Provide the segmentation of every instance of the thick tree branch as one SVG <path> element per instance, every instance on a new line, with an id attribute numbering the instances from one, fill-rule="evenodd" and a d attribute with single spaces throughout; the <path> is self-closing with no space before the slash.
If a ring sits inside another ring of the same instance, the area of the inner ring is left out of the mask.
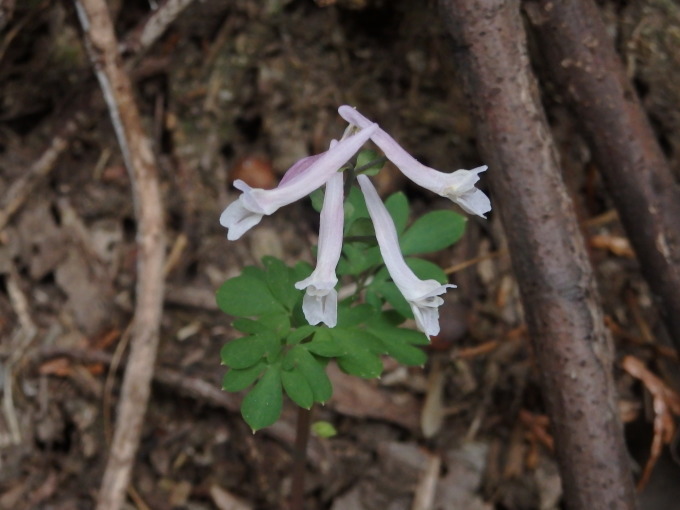
<path id="1" fill-rule="evenodd" d="M 540 102 L 535 79 L 530 70 L 518 0 L 439 0 L 456 46 L 455 55 L 476 120 L 484 162 L 489 164 L 488 181 L 492 187 L 495 209 L 501 216 L 508 238 L 514 270 L 518 279 L 528 325 L 544 384 L 543 391 L 553 428 L 567 506 L 572 510 L 609 509 L 631 510 L 636 506 L 632 480 L 616 405 L 612 368 L 613 350 L 599 305 L 599 297 L 572 205 L 560 176 L 555 149 Z"/>
<path id="2" fill-rule="evenodd" d="M 641 270 L 657 300 L 676 349 L 680 349 L 680 188 L 674 178 L 607 32 L 593 0 L 573 0 L 565 3 L 546 0 L 525 1 L 525 7 L 541 41 L 540 46 L 552 73 L 571 105 L 591 147 L 596 161 L 640 262 Z"/>
<path id="3" fill-rule="evenodd" d="M 106 101 L 127 169 L 131 179 L 138 230 L 137 235 L 138 256 L 136 302 L 132 332 L 131 351 L 124 378 L 115 431 L 97 505 L 99 510 L 117 510 L 122 506 L 139 442 L 145 413 L 149 397 L 151 380 L 156 357 L 163 295 L 163 269 L 165 253 L 163 214 L 157 169 L 149 140 L 143 130 L 129 78 L 123 68 L 111 19 L 104 0 L 74 0 L 83 31 L 85 44 Z"/>

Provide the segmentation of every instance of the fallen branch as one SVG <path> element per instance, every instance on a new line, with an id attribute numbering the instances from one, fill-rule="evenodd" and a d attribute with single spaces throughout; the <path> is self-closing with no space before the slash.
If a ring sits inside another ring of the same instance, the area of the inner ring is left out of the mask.
<path id="1" fill-rule="evenodd" d="M 198 402 L 236 414 L 240 412 L 241 397 L 221 390 L 218 385 L 202 378 L 187 375 L 181 371 L 169 368 L 159 367 L 153 372 L 152 379 L 155 383 L 169 389 L 172 393 L 196 400 Z M 63 358 L 85 364 L 102 364 L 113 368 L 115 363 L 114 356 L 106 352 L 99 350 L 66 348 L 44 347 L 37 352 L 33 358 L 36 363 L 42 363 L 52 360 Z M 333 462 L 335 456 L 324 446 L 323 442 L 312 436 L 309 444 L 308 459 L 318 473 L 327 474 L 331 468 L 337 464 Z M 285 412 L 282 419 L 273 426 L 265 428 L 260 433 L 273 438 L 289 448 L 293 448 L 295 435 L 293 423 L 295 414 L 289 412 Z"/>
<path id="2" fill-rule="evenodd" d="M 154 371 L 152 378 L 155 382 L 173 390 L 173 392 L 195 399 L 200 402 L 236 413 L 239 413 L 240 399 L 233 395 L 223 391 L 216 385 L 199 378 L 186 375 L 179 371 L 167 368 L 159 368 Z M 114 356 L 104 351 L 84 349 L 46 347 L 37 352 L 35 360 L 40 363 L 50 360 L 61 358 L 65 358 L 85 364 L 102 364 L 108 366 L 112 366 L 114 362 Z"/>
<path id="3" fill-rule="evenodd" d="M 493 192 L 495 209 L 501 216 L 520 289 L 528 327 L 543 381 L 543 394 L 553 429 L 567 507 L 572 510 L 608 509 L 619 510 L 636 508 L 635 495 L 615 397 L 616 393 L 612 372 L 612 342 L 604 323 L 597 289 L 573 208 L 560 175 L 556 152 L 540 102 L 535 78 L 530 70 L 519 0 L 439 0 L 456 48 L 454 55 L 475 117 L 483 159 L 490 167 L 488 180 Z"/>
<path id="4" fill-rule="evenodd" d="M 571 106 L 589 144 L 609 192 L 616 206 L 629 239 L 639 259 L 641 271 L 657 301 L 676 350 L 680 348 L 680 189 L 671 172 L 643 109 L 627 76 L 595 3 L 591 0 L 575 0 L 567 2 L 555 2 L 551 0 L 530 0 L 523 4 L 541 42 L 539 46 L 546 56 L 545 61 Z"/>
<path id="5" fill-rule="evenodd" d="M 0 232 L 4 229 L 13 215 L 23 204 L 32 193 L 37 185 L 52 171 L 58 159 L 68 146 L 72 137 L 78 130 L 80 125 L 78 121 L 79 115 L 74 115 L 64 123 L 63 128 L 52 140 L 49 146 L 21 178 L 17 179 L 9 188 L 0 203 Z"/>
<path id="6" fill-rule="evenodd" d="M 137 55 L 141 55 L 145 51 L 152 46 L 175 20 L 183 10 L 187 8 L 194 0 L 167 0 L 132 31 L 129 36 L 125 38 L 122 47 L 123 52 L 132 52 Z"/>
<path id="7" fill-rule="evenodd" d="M 158 345 L 164 281 L 163 272 L 165 249 L 163 214 L 157 168 L 149 140 L 142 127 L 130 80 L 123 68 L 111 19 L 105 0 L 73 0 L 82 26 L 85 45 L 107 105 L 126 166 L 130 175 L 138 229 L 137 236 L 138 255 L 136 305 L 131 335 L 131 350 L 123 382 L 115 431 L 96 507 L 101 510 L 118 510 L 123 504 L 140 438 L 144 418 L 150 393 L 150 387 Z"/>

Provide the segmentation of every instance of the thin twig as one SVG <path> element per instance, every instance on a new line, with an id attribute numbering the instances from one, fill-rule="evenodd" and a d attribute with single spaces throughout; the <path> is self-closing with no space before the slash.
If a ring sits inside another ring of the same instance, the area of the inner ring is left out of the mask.
<path id="1" fill-rule="evenodd" d="M 87 91 L 81 99 L 81 103 L 88 106 L 79 106 L 71 116 L 63 122 L 63 126 L 47 148 L 39 158 L 20 179 L 16 180 L 0 200 L 0 231 L 2 231 L 14 214 L 19 210 L 38 184 L 44 180 L 54 168 L 59 157 L 68 147 L 73 137 L 78 131 L 81 125 L 87 122 L 87 110 L 92 101 L 82 99 L 86 98 L 92 91 Z M 129 63 L 131 64 L 144 54 L 155 42 L 169 25 L 193 0 L 169 0 L 131 32 L 124 40 L 137 42 L 128 42 L 124 45 L 129 55 Z M 140 39 L 139 34 L 148 34 Z M 146 28 L 147 23 L 154 26 Z M 38 12 L 42 5 L 33 12 Z"/>
<path id="2" fill-rule="evenodd" d="M 220 390 L 216 385 L 195 377 L 188 376 L 177 370 L 159 367 L 153 374 L 153 381 L 169 388 L 175 393 L 193 398 L 201 402 L 233 412 L 239 412 L 240 399 L 233 395 Z M 113 367 L 115 356 L 103 351 L 84 349 L 45 347 L 37 352 L 35 356 L 37 362 L 64 357 L 85 364 L 99 363 Z"/>
<path id="3" fill-rule="evenodd" d="M 126 37 L 122 46 L 123 51 L 132 51 L 140 56 L 145 50 L 149 48 L 164 34 L 167 29 L 176 19 L 194 0 L 167 0 L 132 31 L 130 35 Z"/>
<path id="4" fill-rule="evenodd" d="M 96 507 L 101 510 L 118 510 L 123 504 L 140 439 L 143 421 L 149 399 L 151 382 L 158 344 L 164 282 L 163 273 L 165 246 L 163 215 L 158 173 L 150 142 L 143 129 L 133 94 L 131 82 L 123 67 L 113 26 L 105 0 L 73 0 L 82 26 L 85 45 L 108 107 L 124 160 L 130 176 L 138 228 L 137 238 L 138 254 L 136 305 L 131 334 L 131 351 L 123 382 L 115 431 Z"/>
<path id="5" fill-rule="evenodd" d="M 76 115 L 65 122 L 63 128 L 52 140 L 49 146 L 21 178 L 17 179 L 9 188 L 0 203 L 0 231 L 3 230 L 13 215 L 24 203 L 36 187 L 53 169 L 58 159 L 68 146 L 72 137 L 77 131 L 80 124 L 77 120 L 78 116 Z"/>

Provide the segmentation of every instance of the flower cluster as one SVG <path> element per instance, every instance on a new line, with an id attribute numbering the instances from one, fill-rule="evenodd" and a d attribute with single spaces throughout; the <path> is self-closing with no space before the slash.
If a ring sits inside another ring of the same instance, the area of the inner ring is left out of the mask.
<path id="1" fill-rule="evenodd" d="M 488 197 L 474 186 L 486 165 L 472 170 L 458 170 L 452 173 L 444 173 L 423 165 L 404 150 L 391 136 L 352 107 L 341 106 L 338 113 L 350 124 L 340 141 L 332 141 L 327 152 L 301 159 L 288 170 L 276 188 L 269 190 L 252 188 L 239 179 L 233 185 L 244 193 L 224 210 L 220 218 L 220 224 L 228 229 L 228 240 L 237 240 L 264 217 L 326 185 L 321 217 L 316 268 L 310 276 L 296 284 L 296 288 L 305 290 L 303 311 L 308 322 L 313 325 L 321 323 L 333 328 L 337 323 L 337 283 L 336 268 L 342 251 L 344 214 L 343 207 L 343 174 L 339 171 L 370 138 L 403 174 L 417 184 L 455 202 L 466 212 L 484 217 L 491 209 Z M 439 333 L 438 307 L 444 302 L 441 297 L 452 284 L 443 285 L 435 280 L 420 280 L 406 264 L 401 252 L 394 223 L 369 178 L 360 174 L 356 179 L 363 193 L 369 214 L 373 223 L 380 251 L 390 276 L 412 309 L 418 328 L 430 337 Z"/>

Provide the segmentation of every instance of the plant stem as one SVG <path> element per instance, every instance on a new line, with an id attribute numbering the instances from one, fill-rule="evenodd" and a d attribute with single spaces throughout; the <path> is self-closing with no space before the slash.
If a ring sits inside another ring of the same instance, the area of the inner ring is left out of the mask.
<path id="1" fill-rule="evenodd" d="M 307 452 L 307 445 L 309 437 L 312 413 L 313 407 L 308 410 L 302 408 L 298 408 L 298 412 L 295 443 L 293 455 L 293 468 L 291 492 L 290 505 L 290 510 L 303 510 L 304 500 L 304 483 Z"/>

